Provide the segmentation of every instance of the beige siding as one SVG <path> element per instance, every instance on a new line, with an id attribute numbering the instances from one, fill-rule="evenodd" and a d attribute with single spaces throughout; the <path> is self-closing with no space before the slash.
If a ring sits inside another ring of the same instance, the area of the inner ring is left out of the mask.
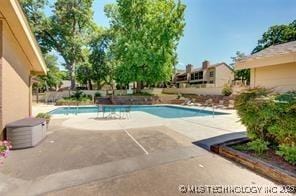
<path id="1" fill-rule="evenodd" d="M 30 114 L 30 68 L 29 66 L 30 64 L 22 49 L 12 33 L 9 28 L 5 21 L 3 21 L 3 29 L 2 33 L 3 39 L 2 66 L 2 75 L 0 83 L 2 87 L 1 90 L 2 95 L 1 100 L 2 109 L 1 107 L 2 119 L 2 123 L 0 131 L 4 128 L 7 123 L 14 121 L 21 118 L 28 117 Z"/>
<path id="2" fill-rule="evenodd" d="M 3 117 L 2 110 L 2 66 L 3 68 L 2 64 L 2 60 L 3 38 L 3 23 L 1 19 L 0 22 L 0 139 L 2 139 L 1 137 L 1 133 L 3 129 L 2 120 L 2 115 Z"/>
<path id="3" fill-rule="evenodd" d="M 259 86 L 269 88 L 274 88 L 278 92 L 284 92 L 292 90 L 296 90 L 296 63 L 287 63 L 289 64 L 284 64 L 268 66 L 264 67 L 254 68 L 251 72 L 251 85 L 252 87 Z"/>
<path id="4" fill-rule="evenodd" d="M 231 82 L 234 78 L 234 74 L 232 70 L 230 70 L 227 66 L 223 65 L 221 65 L 216 67 L 216 74 L 215 72 L 216 76 L 215 81 L 216 87 L 222 87 L 226 84 L 231 84 Z"/>

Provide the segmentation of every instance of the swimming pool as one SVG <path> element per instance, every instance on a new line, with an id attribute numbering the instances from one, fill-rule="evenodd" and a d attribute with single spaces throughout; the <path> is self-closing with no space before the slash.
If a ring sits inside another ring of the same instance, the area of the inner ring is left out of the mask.
<path id="1" fill-rule="evenodd" d="M 139 111 L 144 112 L 163 118 L 175 118 L 190 117 L 199 116 L 220 115 L 225 114 L 227 113 L 216 112 L 203 110 L 192 108 L 186 108 L 174 106 L 150 106 L 134 105 L 130 106 L 116 105 L 111 105 L 113 106 L 107 105 L 109 106 L 104 106 L 105 108 L 105 112 L 116 111 L 118 112 L 127 108 L 128 107 L 130 107 L 131 111 Z M 97 113 L 98 111 L 98 107 L 96 106 L 82 107 L 84 106 L 80 106 L 76 107 L 62 107 L 54 110 L 50 112 L 49 113 L 53 115 L 59 114 L 66 115 L 71 114 L 92 113 Z"/>

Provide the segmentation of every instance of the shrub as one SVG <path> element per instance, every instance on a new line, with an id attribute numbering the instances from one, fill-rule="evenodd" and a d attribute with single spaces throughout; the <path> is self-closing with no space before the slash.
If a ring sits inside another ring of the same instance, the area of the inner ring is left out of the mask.
<path id="1" fill-rule="evenodd" d="M 85 94 L 81 91 L 78 90 L 74 92 L 70 97 L 75 99 L 78 100 L 79 100 L 85 96 Z"/>
<path id="2" fill-rule="evenodd" d="M 177 95 L 177 99 L 180 99 L 182 96 L 182 94 L 178 93 Z"/>
<path id="3" fill-rule="evenodd" d="M 235 106 L 243 124 L 247 127 L 247 132 L 250 139 L 254 141 L 259 139 L 259 140 L 267 142 L 277 150 L 279 155 L 283 156 L 284 159 L 292 163 L 295 158 L 295 154 L 296 136 L 296 98 L 296 92 L 290 92 L 279 95 L 273 94 L 271 90 L 260 88 L 254 88 L 256 89 L 251 89 L 243 93 L 236 97 Z M 257 145 L 261 145 L 258 141 Z M 254 142 L 255 147 L 256 142 Z"/>
<path id="4" fill-rule="evenodd" d="M 286 93 L 285 93 L 277 96 L 276 99 L 277 100 L 291 103 L 295 103 L 296 101 L 296 91 L 291 91 Z"/>
<path id="5" fill-rule="evenodd" d="M 226 96 L 230 96 L 232 93 L 233 92 L 231 87 L 229 85 L 225 85 L 223 89 L 222 90 L 222 95 Z"/>
<path id="6" fill-rule="evenodd" d="M 66 105 L 67 99 L 66 101 L 63 97 L 62 99 L 58 99 L 56 102 L 56 105 Z"/>
<path id="7" fill-rule="evenodd" d="M 253 151 L 257 154 L 261 154 L 265 152 L 267 149 L 268 151 L 268 145 L 269 143 L 260 139 L 257 139 L 252 141 L 248 143 L 247 144 L 247 149 Z"/>
<path id="8" fill-rule="evenodd" d="M 36 118 L 41 118 L 46 119 L 47 125 L 49 123 L 51 116 L 49 113 L 38 113 L 36 116 Z"/>
<path id="9" fill-rule="evenodd" d="M 266 140 L 272 143 L 274 138 L 267 133 L 267 129 L 269 125 L 270 125 L 275 121 L 276 115 L 275 111 L 273 110 L 274 102 L 268 98 L 270 91 L 266 89 L 260 88 L 255 88 L 257 89 L 252 89 L 245 92 L 236 97 L 235 102 L 235 106 L 243 124 L 247 127 L 247 131 L 248 135 L 252 140 L 259 139 Z"/>
<path id="10" fill-rule="evenodd" d="M 76 91 L 69 97 L 63 99 L 73 100 L 80 101 L 92 100 L 92 96 L 90 95 L 88 95 L 84 93 L 81 91 Z"/>
<path id="11" fill-rule="evenodd" d="M 287 161 L 293 165 L 296 165 L 296 146 L 280 145 L 279 147 L 279 151 L 278 149 L 277 154 L 281 156 Z"/>
<path id="12" fill-rule="evenodd" d="M 97 92 L 93 95 L 96 97 L 101 97 L 101 93 L 99 92 Z"/>

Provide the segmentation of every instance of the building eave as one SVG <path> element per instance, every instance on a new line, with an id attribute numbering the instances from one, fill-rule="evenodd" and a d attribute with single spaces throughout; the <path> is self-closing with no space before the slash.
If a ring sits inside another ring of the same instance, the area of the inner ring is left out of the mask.
<path id="1" fill-rule="evenodd" d="M 283 64 L 296 62 L 296 52 L 290 52 L 292 53 L 279 54 L 271 56 L 258 57 L 254 57 L 250 56 L 250 57 L 244 59 L 237 62 L 236 63 L 235 69 L 238 70 L 244 69 L 248 69 L 260 67 L 269 66 L 280 64 Z"/>
<path id="2" fill-rule="evenodd" d="M 0 11 L 1 19 L 6 21 L 15 38 L 19 44 L 29 61 L 31 66 L 31 72 L 45 75 L 47 72 L 47 68 L 40 49 L 34 36 L 30 28 L 26 18 L 24 14 L 18 1 L 16 0 L 0 0 Z"/>

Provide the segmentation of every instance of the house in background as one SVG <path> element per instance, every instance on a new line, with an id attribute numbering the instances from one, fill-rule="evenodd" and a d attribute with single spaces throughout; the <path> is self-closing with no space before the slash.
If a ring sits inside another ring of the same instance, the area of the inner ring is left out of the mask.
<path id="1" fill-rule="evenodd" d="M 40 74 L 46 74 L 46 66 L 38 45 L 19 4 L 17 0 L 1 0 L 0 3 L 0 136 L 2 134 L 6 124 L 13 121 L 30 116 L 31 114 L 32 92 L 32 76 Z"/>
<path id="2" fill-rule="evenodd" d="M 259 52 L 242 59 L 236 63 L 236 70 L 245 69 L 250 69 L 251 76 L 250 79 L 250 87 L 259 87 L 272 88 L 278 92 L 285 92 L 293 90 L 296 90 L 296 41 L 286 43 L 272 46 L 271 46 Z"/>
<path id="3" fill-rule="evenodd" d="M 221 63 L 213 64 L 211 65 L 209 61 L 204 61 L 201 68 L 193 68 L 193 65 L 189 64 L 186 67 L 186 71 L 185 71 L 181 73 L 177 73 L 174 78 L 174 82 L 176 86 L 180 88 L 187 87 L 198 87 L 202 88 L 213 87 L 222 87 L 227 84 L 230 85 L 234 78 L 234 74 L 233 69 L 223 62 Z"/>

